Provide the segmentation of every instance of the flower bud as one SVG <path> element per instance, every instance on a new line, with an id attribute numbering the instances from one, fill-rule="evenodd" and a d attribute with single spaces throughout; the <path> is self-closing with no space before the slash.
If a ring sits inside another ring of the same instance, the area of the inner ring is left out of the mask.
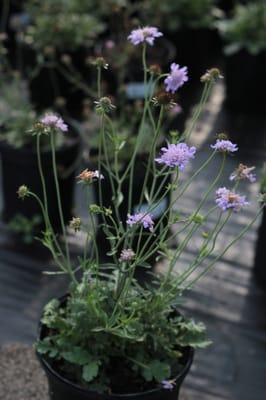
<path id="1" fill-rule="evenodd" d="M 78 217 L 73 217 L 69 224 L 70 228 L 74 230 L 76 232 L 80 230 L 81 226 L 81 219 Z"/>
<path id="2" fill-rule="evenodd" d="M 18 198 L 23 199 L 29 196 L 29 190 L 27 186 L 26 185 L 22 185 L 18 188 L 17 195 L 18 193 Z"/>

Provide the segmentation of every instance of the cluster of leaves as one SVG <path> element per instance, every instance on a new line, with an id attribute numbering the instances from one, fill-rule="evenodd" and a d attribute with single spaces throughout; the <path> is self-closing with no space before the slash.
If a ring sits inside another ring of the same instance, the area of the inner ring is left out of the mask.
<path id="1" fill-rule="evenodd" d="M 201 28 L 210 28 L 214 27 L 214 24 L 218 11 L 215 0 L 196 0 L 198 1 L 185 0 L 173 1 L 169 0 L 163 1 L 157 0 L 145 1 L 142 8 L 146 21 L 152 21 L 157 26 L 164 27 L 168 30 L 172 31 L 176 31 L 181 28 L 190 28 L 194 29 Z"/>
<path id="2" fill-rule="evenodd" d="M 119 384 L 121 376 L 130 378 L 129 382 L 134 383 L 139 390 L 141 385 L 155 385 L 166 379 L 170 378 L 178 372 L 178 367 L 182 367 L 182 349 L 188 346 L 197 347 L 206 347 L 209 343 L 205 336 L 205 327 L 201 324 L 197 324 L 173 312 L 176 302 L 173 298 L 169 299 L 169 286 L 166 292 L 153 289 L 140 287 L 137 282 L 129 288 L 126 296 L 120 296 L 116 286 L 117 280 L 114 272 L 108 280 L 98 280 L 90 274 L 85 273 L 81 282 L 61 304 L 58 300 L 53 300 L 46 306 L 42 322 L 48 329 L 49 334 L 36 344 L 39 353 L 45 354 L 50 362 L 60 365 L 61 372 L 66 376 L 70 375 L 78 383 L 92 390 L 103 391 L 109 390 L 118 394 L 122 389 Z"/>
<path id="3" fill-rule="evenodd" d="M 235 53 L 242 49 L 246 49 L 250 53 L 255 55 L 266 50 L 266 3 L 261 1 L 251 2 L 246 5 L 238 5 L 235 9 L 234 14 L 232 18 L 223 20 L 218 23 L 218 26 L 224 38 L 229 42 L 225 49 L 225 52 L 230 55 Z"/>
<path id="4" fill-rule="evenodd" d="M 78 8 L 73 0 L 52 0 L 39 1 L 33 0 L 28 2 L 26 8 L 31 18 L 31 24 L 27 29 L 25 35 L 25 41 L 40 50 L 50 45 L 60 51 L 71 51 L 81 47 L 89 47 L 93 41 L 103 30 L 105 26 L 92 11 L 92 4 L 87 6 L 87 12 L 84 11 L 85 6 Z"/>

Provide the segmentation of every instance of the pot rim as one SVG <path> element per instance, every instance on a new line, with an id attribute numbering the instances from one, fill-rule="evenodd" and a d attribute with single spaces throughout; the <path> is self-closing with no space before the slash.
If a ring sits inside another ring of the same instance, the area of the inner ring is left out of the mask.
<path id="1" fill-rule="evenodd" d="M 84 393 L 90 394 L 94 394 L 97 392 L 86 389 L 75 383 L 74 383 L 61 375 L 55 370 L 52 367 L 46 359 L 41 354 L 36 351 L 36 354 L 40 362 L 49 372 L 52 375 L 58 380 L 74 388 L 78 391 Z M 163 392 L 166 390 L 159 386 L 147 391 L 134 393 L 124 394 L 104 394 L 105 397 L 110 399 L 115 398 L 119 398 L 123 399 L 124 398 L 129 399 L 137 397 L 141 398 L 153 393 Z M 187 358 L 186 362 L 180 372 L 176 376 L 172 378 L 174 381 L 178 381 L 179 379 L 183 377 L 182 382 L 189 370 L 193 361 L 194 355 L 194 348 L 188 346 L 184 348 L 187 350 Z M 38 336 L 40 339 L 42 330 L 44 326 L 40 321 L 39 328 L 39 332 Z M 60 301 L 63 301 L 67 296 L 67 294 L 59 298 Z"/>

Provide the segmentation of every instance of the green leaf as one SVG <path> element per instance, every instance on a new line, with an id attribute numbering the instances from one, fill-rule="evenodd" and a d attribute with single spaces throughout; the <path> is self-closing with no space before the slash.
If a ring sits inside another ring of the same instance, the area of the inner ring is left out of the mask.
<path id="1" fill-rule="evenodd" d="M 90 354 L 85 350 L 79 347 L 74 347 L 69 351 L 67 351 L 62 353 L 62 357 L 67 361 L 74 364 L 83 366 L 89 362 L 90 362 L 91 358 Z"/>
<path id="2" fill-rule="evenodd" d="M 160 382 L 165 379 L 170 377 L 171 370 L 169 365 L 165 363 L 158 360 L 154 360 L 156 361 L 153 361 L 150 367 L 151 369 L 152 374 L 154 378 L 157 382 Z"/>
<path id="3" fill-rule="evenodd" d="M 91 382 L 98 374 L 99 368 L 99 362 L 97 361 L 92 361 L 92 362 L 83 366 L 83 370 L 82 375 L 83 379 L 87 382 Z"/>
<path id="4" fill-rule="evenodd" d="M 158 382 L 160 382 L 165 379 L 169 378 L 171 373 L 171 369 L 169 365 L 165 363 L 158 360 L 155 360 L 146 367 L 148 368 L 143 368 L 142 373 L 142 374 L 146 381 L 151 381 L 154 379 Z"/>

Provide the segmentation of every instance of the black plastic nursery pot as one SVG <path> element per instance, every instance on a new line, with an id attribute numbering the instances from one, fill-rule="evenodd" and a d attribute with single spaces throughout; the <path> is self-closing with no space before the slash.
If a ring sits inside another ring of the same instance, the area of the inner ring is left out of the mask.
<path id="1" fill-rule="evenodd" d="M 252 114 L 265 113 L 265 99 L 266 77 L 265 70 L 266 72 L 266 52 L 263 52 L 257 55 L 251 55 L 247 50 L 242 50 L 233 55 L 225 57 L 225 72 L 226 94 L 226 100 L 225 104 L 228 111 L 233 113 L 244 114 Z"/>
<path id="2" fill-rule="evenodd" d="M 257 238 L 255 254 L 254 273 L 257 283 L 265 289 L 266 289 L 266 210 L 264 207 L 263 214 L 260 226 L 258 230 L 258 234 Z"/>
<path id="3" fill-rule="evenodd" d="M 50 400 L 179 400 L 179 393 L 181 386 L 189 371 L 193 361 L 194 353 L 194 349 L 190 347 L 185 347 L 182 358 L 177 362 L 180 364 L 179 373 L 172 378 L 175 384 L 172 390 L 166 389 L 160 386 L 156 387 L 155 388 L 144 392 L 123 394 L 104 394 L 91 391 L 73 382 L 66 377 L 62 376 L 60 372 L 54 369 L 47 359 L 37 352 L 37 356 L 47 376 L 49 387 L 49 394 Z M 45 337 L 45 328 L 42 324 L 40 327 L 40 332 L 39 336 L 41 339 Z M 123 381 L 123 376 L 121 376 L 121 380 Z"/>
<path id="4" fill-rule="evenodd" d="M 36 151 L 31 148 L 24 147 L 17 149 L 4 142 L 0 142 L 0 152 L 2 164 L 2 181 L 3 205 L 2 218 L 5 223 L 9 223 L 18 215 L 22 215 L 28 219 L 32 219 L 37 215 L 41 215 L 40 207 L 35 199 L 31 198 L 27 198 L 23 200 L 19 199 L 16 192 L 21 185 L 25 184 L 33 192 L 43 199 L 43 193 L 38 168 Z M 57 165 L 64 220 L 66 224 L 71 219 L 74 188 L 75 168 L 75 164 L 79 155 L 80 147 L 80 140 L 77 136 L 68 139 L 64 145 L 56 151 Z M 51 152 L 48 150 L 44 150 L 41 155 L 43 169 L 46 183 L 49 214 L 53 227 L 57 233 L 61 230 L 54 179 L 53 174 Z M 36 227 L 36 232 L 43 228 L 42 224 Z"/>

